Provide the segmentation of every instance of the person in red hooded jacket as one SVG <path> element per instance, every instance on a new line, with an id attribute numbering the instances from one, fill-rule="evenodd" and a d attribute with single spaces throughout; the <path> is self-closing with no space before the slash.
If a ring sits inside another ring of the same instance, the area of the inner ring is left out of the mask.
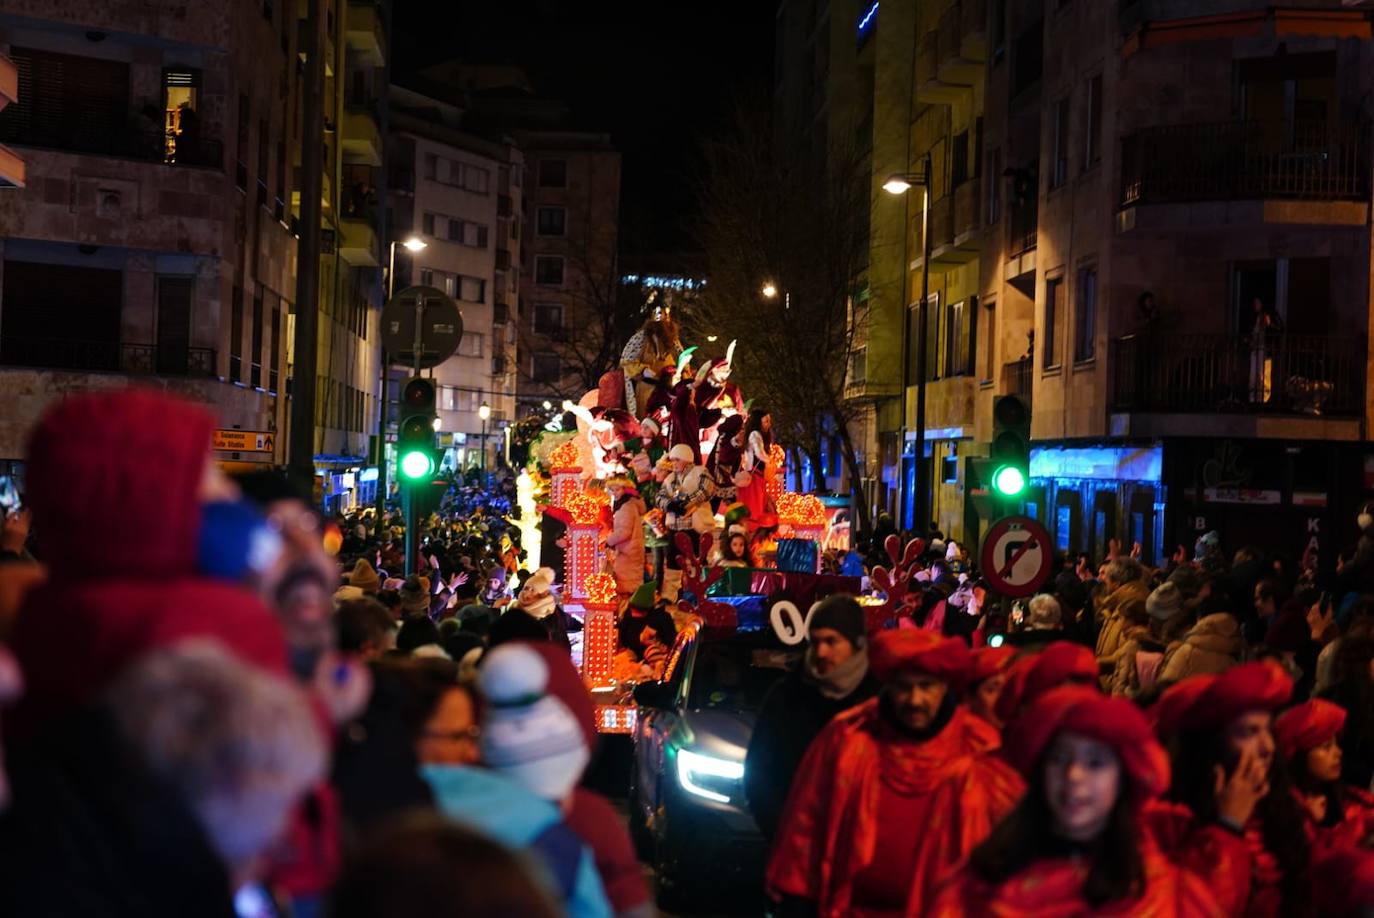
<path id="1" fill-rule="evenodd" d="M 1055 641 L 1039 652 L 1019 657 L 1012 662 L 1006 670 L 1006 679 L 994 706 L 993 715 L 1000 724 L 1008 724 L 1014 721 L 1022 710 L 1042 694 L 1063 684 L 1077 684 L 1093 686 L 1098 685 L 1098 668 L 1096 658 L 1090 648 L 1067 641 Z"/>
<path id="2" fill-rule="evenodd" d="M 26 678 L 26 693 L 5 730 L 12 735 L 28 735 L 93 698 L 130 662 L 149 651 L 188 637 L 213 637 L 246 662 L 277 673 L 287 672 L 287 648 L 279 621 L 258 599 L 238 586 L 200 576 L 196 565 L 203 505 L 235 493 L 209 460 L 214 421 L 201 407 L 149 390 L 130 389 L 73 396 L 49 409 L 31 436 L 27 464 L 27 498 L 49 578 L 27 594 L 15 623 L 12 646 Z"/>
<path id="3" fill-rule="evenodd" d="M 1314 849 L 1364 847 L 1374 830 L 1374 795 L 1363 789 L 1345 785 L 1341 780 L 1342 751 L 1338 739 L 1347 717 L 1345 708 L 1330 701 L 1315 699 L 1288 709 L 1274 723 L 1275 738 L 1281 754 L 1288 762 L 1295 795 L 1307 815 L 1307 823 Z"/>
<path id="4" fill-rule="evenodd" d="M 1169 862 L 1139 829 L 1139 807 L 1169 786 L 1169 761 L 1141 712 L 1126 700 L 1109 698 L 1089 687 L 1066 685 L 1039 696 L 1006 732 L 1004 754 L 1027 779 L 1028 789 L 1020 803 L 971 854 L 967 862 L 943 888 L 930 913 L 937 918 L 961 916 L 1061 916 L 1084 915 L 1143 916 L 1219 916 L 1223 914 L 1202 879 Z"/>
<path id="5" fill-rule="evenodd" d="M 1308 901 L 1310 850 L 1302 809 L 1291 792 L 1286 763 L 1277 755 L 1273 731 L 1274 712 L 1288 702 L 1293 682 L 1276 664 L 1259 662 L 1236 666 L 1222 674 L 1191 677 L 1166 689 L 1152 710 L 1156 733 L 1165 740 L 1172 757 L 1172 782 L 1166 798 L 1145 808 L 1146 825 L 1166 855 L 1180 866 L 1207 865 L 1212 891 L 1229 915 L 1272 916 L 1301 913 Z"/>
<path id="6" fill-rule="evenodd" d="M 921 630 L 906 629 L 882 633 L 873 640 L 870 669 L 883 686 L 882 694 L 835 717 L 811 744 L 794 780 L 767 867 L 767 888 L 783 914 L 811 914 L 825 918 L 918 915 L 925 911 L 938 883 L 1014 804 L 1023 789 L 1020 777 L 999 759 L 979 755 L 1001 743 L 996 729 L 957 703 L 968 677 L 969 653 L 962 641 Z"/>

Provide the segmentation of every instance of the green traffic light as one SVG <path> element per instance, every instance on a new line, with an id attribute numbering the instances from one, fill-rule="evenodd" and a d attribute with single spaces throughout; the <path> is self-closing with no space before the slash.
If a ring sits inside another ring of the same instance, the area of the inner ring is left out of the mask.
<path id="1" fill-rule="evenodd" d="M 1025 474 L 1019 467 L 1012 465 L 1005 465 L 997 468 L 992 475 L 992 485 L 994 490 L 1003 496 L 1012 497 L 1020 495 L 1027 485 Z"/>
<path id="2" fill-rule="evenodd" d="M 426 450 L 413 450 L 403 454 L 400 459 L 400 472 L 406 479 L 421 479 L 434 474 L 434 465 L 432 457 Z"/>

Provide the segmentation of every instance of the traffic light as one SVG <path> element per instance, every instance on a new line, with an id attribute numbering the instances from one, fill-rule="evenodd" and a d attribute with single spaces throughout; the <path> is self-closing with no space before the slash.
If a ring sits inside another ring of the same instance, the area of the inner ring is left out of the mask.
<path id="1" fill-rule="evenodd" d="M 1016 395 L 996 396 L 993 405 L 993 432 L 990 464 L 993 470 L 988 479 L 988 484 L 995 495 L 1005 498 L 1019 498 L 1029 484 L 1030 412 L 1025 402 Z"/>
<path id="2" fill-rule="evenodd" d="M 433 380 L 416 376 L 407 380 L 401 391 L 401 421 L 398 429 L 397 464 L 401 480 L 412 482 L 431 479 L 436 469 L 435 450 L 436 389 Z"/>

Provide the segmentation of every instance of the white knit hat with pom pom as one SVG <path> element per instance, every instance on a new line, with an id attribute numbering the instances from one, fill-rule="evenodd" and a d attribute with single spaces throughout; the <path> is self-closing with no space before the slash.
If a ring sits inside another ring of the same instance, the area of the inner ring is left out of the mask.
<path id="1" fill-rule="evenodd" d="M 540 797 L 555 801 L 564 800 L 575 787 L 590 759 L 590 750 L 573 710 L 549 690 L 549 666 L 535 650 L 519 642 L 495 647 L 482 662 L 477 684 L 488 704 L 480 738 L 484 764 L 507 775 Z"/>

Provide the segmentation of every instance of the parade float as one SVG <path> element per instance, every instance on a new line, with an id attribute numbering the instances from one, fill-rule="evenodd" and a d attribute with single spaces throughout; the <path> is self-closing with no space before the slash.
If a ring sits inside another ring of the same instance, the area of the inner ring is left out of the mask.
<path id="1" fill-rule="evenodd" d="M 826 546 L 834 543 L 833 517 L 816 496 L 785 491 L 785 451 L 771 436 L 771 421 L 730 380 L 735 343 L 720 357 L 692 366 L 696 348 L 683 349 L 667 309 L 658 309 L 626 346 L 619 368 L 605 375 L 597 389 L 561 407 L 576 420 L 576 430 L 549 430 L 532 446 L 529 464 L 516 482 L 529 565 L 553 565 L 561 577 L 563 609 L 582 623 L 581 640 L 574 640 L 573 655 L 595 699 L 598 731 L 629 734 L 635 726 L 634 683 L 662 677 L 667 656 L 639 659 L 621 643 L 620 626 L 630 590 L 645 578 L 659 581 L 659 600 L 679 627 L 758 630 L 769 627 L 769 604 L 785 599 L 804 609 L 833 592 L 859 593 L 859 579 L 822 574 L 821 559 Z M 607 547 L 617 508 L 627 499 L 642 499 L 645 512 L 637 524 L 639 544 L 617 551 Z M 646 543 L 654 549 L 643 556 L 654 560 L 627 577 L 621 551 L 642 551 Z M 727 556 L 743 534 L 746 557 Z M 679 482 L 692 482 L 690 496 L 674 497 Z M 623 495 L 613 503 L 608 482 Z"/>

